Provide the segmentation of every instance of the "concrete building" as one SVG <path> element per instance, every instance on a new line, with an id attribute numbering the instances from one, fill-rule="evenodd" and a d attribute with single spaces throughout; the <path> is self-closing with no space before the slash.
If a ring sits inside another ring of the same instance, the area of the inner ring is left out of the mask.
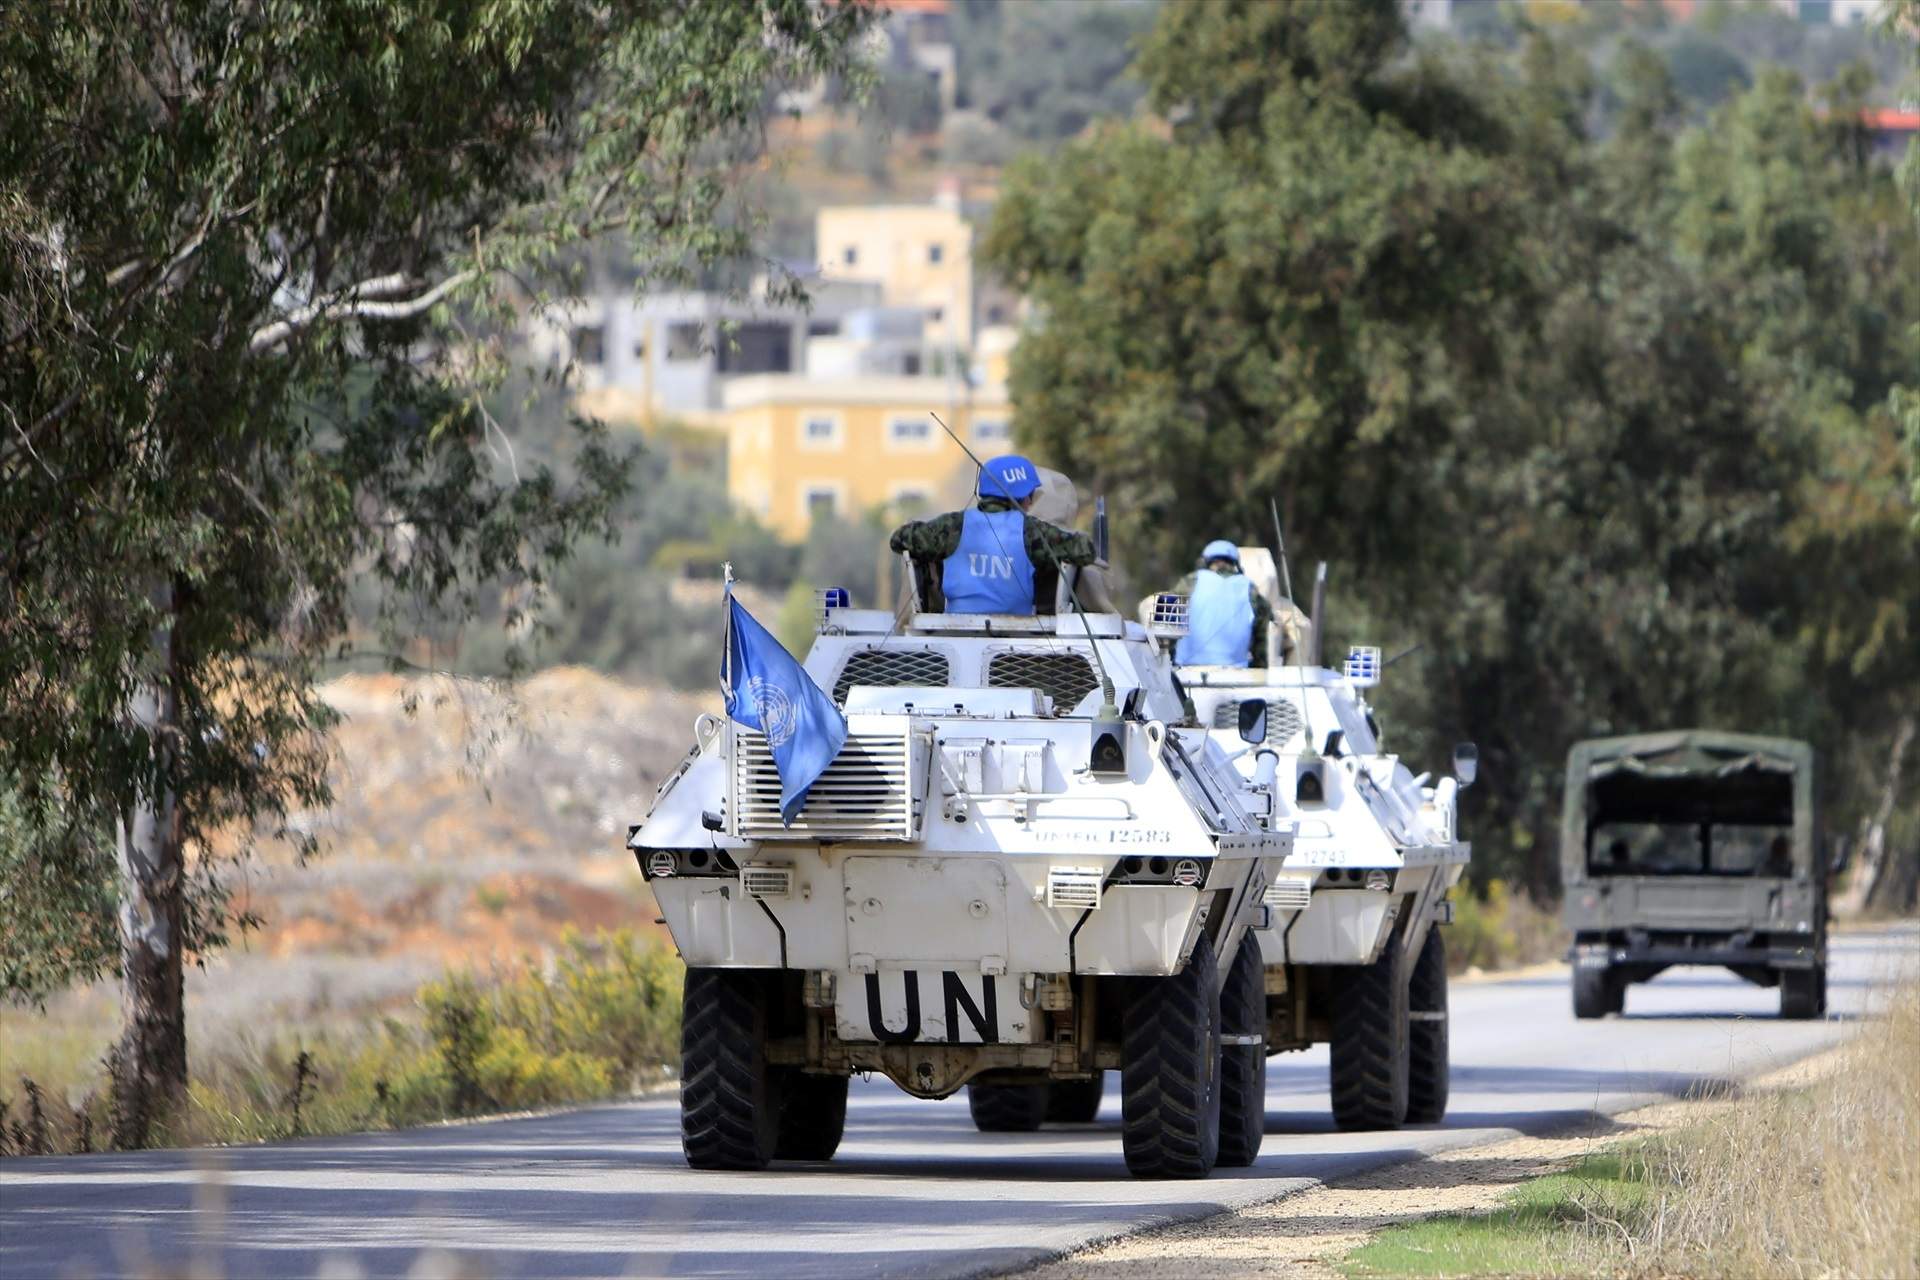
<path id="1" fill-rule="evenodd" d="M 825 206 L 816 213 L 816 254 L 822 280 L 875 282 L 880 288 L 883 301 L 889 305 L 918 307 L 925 315 L 928 341 L 963 350 L 971 348 L 974 328 L 973 305 L 972 227 L 961 215 L 956 197 L 925 205 Z"/>
<path id="2" fill-rule="evenodd" d="M 765 373 L 793 373 L 803 368 L 809 338 L 837 335 L 846 317 L 880 302 L 880 286 L 858 281 L 810 282 L 811 308 L 781 307 L 704 292 L 667 292 L 636 298 L 626 294 L 577 299 L 530 327 L 527 340 L 532 351 L 549 359 L 574 362 L 579 389 L 617 416 L 646 420 L 667 417 L 701 420 L 722 408 L 722 389 L 728 378 Z M 764 285 L 753 292 L 764 297 Z"/>
<path id="3" fill-rule="evenodd" d="M 1011 414 L 1004 387 L 969 388 L 960 379 L 884 376 L 825 379 L 771 374 L 737 378 L 726 385 L 724 423 L 728 441 L 728 488 L 731 499 L 788 539 L 804 539 L 813 520 L 823 514 L 854 516 L 879 506 L 898 516 L 958 507 L 972 489 L 973 467 L 961 449 L 935 423 L 929 411 L 936 412 L 982 457 L 1009 447 Z"/>

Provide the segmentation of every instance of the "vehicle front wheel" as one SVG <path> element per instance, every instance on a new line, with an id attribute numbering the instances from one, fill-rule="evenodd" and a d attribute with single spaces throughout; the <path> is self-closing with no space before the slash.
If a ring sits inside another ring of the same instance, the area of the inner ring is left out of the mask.
<path id="1" fill-rule="evenodd" d="M 1573 1006 L 1576 1019 L 1598 1019 L 1610 1013 L 1621 1013 L 1624 1007 L 1624 980 L 1610 966 L 1575 966 L 1573 977 Z"/>
<path id="2" fill-rule="evenodd" d="M 1031 1132 L 1038 1129 L 1047 1117 L 1050 1087 L 1045 1084 L 1006 1085 L 975 1083 L 967 1086 L 970 1112 L 977 1129 L 982 1132 Z"/>
<path id="3" fill-rule="evenodd" d="M 780 1087 L 781 1105 L 774 1157 L 785 1160 L 824 1161 L 832 1158 L 843 1137 L 847 1108 L 849 1081 L 847 1077 L 810 1074 L 792 1068 L 781 1071 Z"/>
<path id="4" fill-rule="evenodd" d="M 1050 1123 L 1091 1123 L 1096 1119 L 1104 1093 L 1104 1072 L 1098 1072 L 1090 1080 L 1054 1082 L 1049 1084 L 1045 1120 Z"/>
<path id="5" fill-rule="evenodd" d="M 691 1168 L 715 1170 L 756 1170 L 765 1168 L 774 1154 L 779 1128 L 781 1098 L 767 1061 L 767 989 L 761 973 L 751 969 L 688 968 L 683 989 L 681 1109 L 683 1150 Z"/>
<path id="6" fill-rule="evenodd" d="M 1781 1017 L 1785 1019 L 1803 1020 L 1823 1017 L 1826 1011 L 1825 966 L 1820 965 L 1806 970 L 1783 970 L 1780 975 Z"/>
<path id="7" fill-rule="evenodd" d="M 1263 961 L 1258 937 L 1250 930 L 1244 935 L 1221 995 L 1223 1038 L 1221 1074 L 1221 1118 L 1218 1166 L 1245 1167 L 1255 1163 L 1264 1137 L 1267 1061 L 1265 1036 L 1267 1019 Z"/>
<path id="8" fill-rule="evenodd" d="M 1438 925 L 1430 925 L 1412 974 L 1409 990 L 1410 1043 L 1408 1124 L 1436 1124 L 1445 1118 L 1450 1093 L 1450 1049 L 1447 972 L 1443 937 Z"/>
<path id="9" fill-rule="evenodd" d="M 1406 1120 L 1409 1103 L 1410 1026 L 1407 982 L 1397 970 L 1397 951 L 1391 947 L 1371 965 L 1338 967 L 1334 986 L 1330 1070 L 1333 1113 L 1338 1128 L 1349 1131 L 1398 1129 Z"/>
<path id="10" fill-rule="evenodd" d="M 1221 1005 L 1216 960 L 1209 940 L 1202 935 L 1182 973 L 1169 977 L 1137 980 L 1122 1014 L 1123 1148 L 1128 1169 L 1137 1177 L 1196 1178 L 1210 1174 L 1219 1155 L 1221 1112 Z"/>

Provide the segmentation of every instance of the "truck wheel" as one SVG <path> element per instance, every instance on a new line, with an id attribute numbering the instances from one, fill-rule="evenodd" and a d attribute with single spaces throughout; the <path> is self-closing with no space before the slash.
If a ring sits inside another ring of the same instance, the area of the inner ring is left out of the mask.
<path id="1" fill-rule="evenodd" d="M 1413 971 L 1409 991 L 1410 1026 L 1409 1095 L 1407 1123 L 1433 1125 L 1445 1119 L 1450 1089 L 1450 1058 L 1447 974 L 1443 936 L 1438 926 L 1430 926 Z"/>
<path id="2" fill-rule="evenodd" d="M 1409 1102 L 1410 1023 L 1407 984 L 1396 970 L 1397 951 L 1390 949 L 1371 965 L 1341 967 L 1334 985 L 1330 1070 L 1332 1104 L 1336 1125 L 1343 1130 L 1392 1130 L 1405 1123 Z"/>
<path id="3" fill-rule="evenodd" d="M 808 1074 L 788 1068 L 780 1073 L 781 1107 L 774 1158 L 785 1160 L 822 1161 L 831 1159 L 842 1139 L 845 1124 L 849 1082 L 846 1077 Z"/>
<path id="4" fill-rule="evenodd" d="M 1017 1085 L 975 1084 L 968 1087 L 970 1112 L 977 1129 L 982 1132 L 1031 1132 L 1039 1128 L 1047 1116 L 1049 1100 L 1049 1086 L 1045 1084 Z"/>
<path id="5" fill-rule="evenodd" d="M 1256 1042 L 1247 1044 L 1227 1043 L 1222 1047 L 1220 1140 L 1217 1164 L 1222 1167 L 1248 1167 L 1256 1161 L 1264 1135 L 1267 1057 L 1265 1044 L 1266 1010 L 1263 961 L 1258 940 L 1251 930 L 1245 933 L 1221 994 L 1223 1035 L 1230 1037 L 1258 1037 Z"/>
<path id="6" fill-rule="evenodd" d="M 683 997 L 681 1109 L 683 1150 L 691 1168 L 719 1170 L 759 1170 L 768 1164 L 775 1150 L 781 1099 L 766 1058 L 767 994 L 760 972 L 740 969 L 688 968 Z"/>
<path id="7" fill-rule="evenodd" d="M 1598 1019 L 1609 1013 L 1620 1013 L 1624 1007 L 1624 981 L 1609 967 L 1590 967 L 1576 966 L 1573 975 L 1573 1006 L 1576 1019 Z"/>
<path id="8" fill-rule="evenodd" d="M 1782 970 L 1780 982 L 1781 1008 L 1780 1017 L 1787 1019 L 1803 1020 L 1825 1016 L 1825 972 L 1824 965 L 1805 970 Z"/>
<path id="9" fill-rule="evenodd" d="M 1209 940 L 1201 936 L 1184 971 L 1171 977 L 1137 980 L 1122 1016 L 1123 1148 L 1128 1169 L 1137 1177 L 1194 1178 L 1207 1176 L 1217 1162 L 1221 1116 L 1220 1059 L 1221 1010 L 1216 960 Z"/>
<path id="10" fill-rule="evenodd" d="M 1090 1123 L 1095 1120 L 1104 1094 L 1104 1072 L 1098 1072 L 1088 1081 L 1053 1082 L 1047 1086 L 1048 1093 L 1045 1120 L 1051 1123 Z"/>

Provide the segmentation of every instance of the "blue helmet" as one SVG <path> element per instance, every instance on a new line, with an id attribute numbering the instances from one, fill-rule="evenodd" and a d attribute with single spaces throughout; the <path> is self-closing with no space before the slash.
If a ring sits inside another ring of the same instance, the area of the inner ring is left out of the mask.
<path id="1" fill-rule="evenodd" d="M 1204 546 L 1200 559 L 1203 564 L 1218 559 L 1229 560 L 1237 565 L 1240 561 L 1240 555 L 1237 547 L 1233 542 L 1223 539 L 1217 539 Z"/>
<path id="2" fill-rule="evenodd" d="M 1038 467 L 1023 455 L 1009 454 L 988 459 L 982 466 L 979 489 L 981 497 L 1005 497 L 1017 502 L 1025 499 L 1040 487 Z"/>

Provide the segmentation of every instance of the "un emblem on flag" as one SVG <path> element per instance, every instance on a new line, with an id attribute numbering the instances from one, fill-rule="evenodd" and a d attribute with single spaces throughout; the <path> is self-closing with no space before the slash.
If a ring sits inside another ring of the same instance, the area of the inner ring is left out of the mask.
<path id="1" fill-rule="evenodd" d="M 748 681 L 747 693 L 754 703 L 756 716 L 770 748 L 777 749 L 783 746 L 792 738 L 796 728 L 795 706 L 785 689 L 757 675 Z"/>

